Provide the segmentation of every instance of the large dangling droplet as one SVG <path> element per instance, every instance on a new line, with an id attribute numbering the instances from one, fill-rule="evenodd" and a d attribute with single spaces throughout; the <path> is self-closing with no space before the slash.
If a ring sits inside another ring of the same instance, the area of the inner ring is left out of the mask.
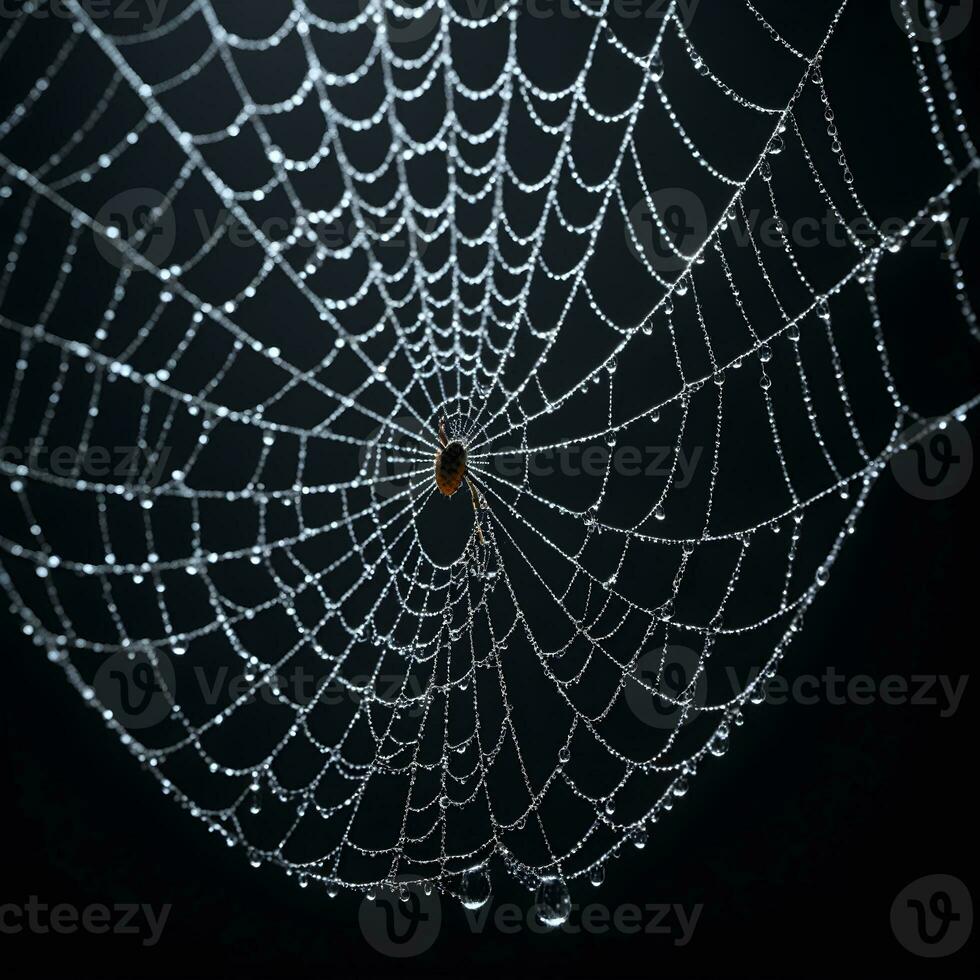
<path id="1" fill-rule="evenodd" d="M 481 867 L 476 867 L 465 872 L 462 876 L 460 891 L 460 898 L 464 908 L 472 910 L 479 909 L 489 900 L 491 893 L 491 884 L 487 872 Z"/>
<path id="2" fill-rule="evenodd" d="M 540 879 L 535 898 L 536 905 L 535 910 L 537 918 L 541 923 L 552 928 L 560 926 L 566 922 L 571 910 L 571 901 L 567 886 L 562 878 L 555 876 L 548 876 Z"/>

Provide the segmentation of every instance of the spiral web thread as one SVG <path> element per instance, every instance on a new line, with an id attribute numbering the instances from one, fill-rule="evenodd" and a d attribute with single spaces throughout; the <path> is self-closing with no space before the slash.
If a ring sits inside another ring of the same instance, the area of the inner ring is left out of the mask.
<path id="1" fill-rule="evenodd" d="M 584 40 L 573 82 L 553 91 L 535 82 L 519 43 L 525 20 L 513 3 L 472 7 L 433 0 L 411 9 L 372 0 L 341 21 L 326 3 L 293 1 L 273 35 L 249 40 L 226 29 L 211 0 L 194 0 L 153 29 L 118 37 L 73 1 L 54 56 L 0 126 L 1 208 L 20 208 L 0 286 L 0 326 L 18 345 L 3 421 L 3 445 L 27 417 L 40 444 L 68 411 L 66 389 L 82 390 L 76 446 L 95 446 L 106 415 L 130 427 L 144 463 L 137 477 L 114 482 L 3 460 L 22 533 L 4 534 L 0 577 L 23 627 L 170 796 L 227 842 L 333 892 L 410 881 L 458 894 L 461 871 L 488 867 L 495 854 L 522 883 L 592 876 L 628 841 L 639 846 L 710 755 L 722 755 L 746 705 L 758 703 L 888 461 L 907 445 L 902 432 L 919 417 L 904 401 L 891 371 L 876 286 L 922 225 L 939 228 L 967 346 L 980 337 L 953 244 L 950 206 L 980 164 L 964 122 L 931 1 L 932 44 L 918 40 L 906 6 L 910 59 L 946 177 L 891 236 L 848 234 L 846 268 L 819 287 L 786 234 L 774 259 L 752 239 L 746 201 L 751 193 L 784 218 L 790 159 L 840 221 L 869 216 L 838 134 L 821 58 L 848 17 L 843 3 L 813 54 L 801 53 L 747 0 L 744 11 L 776 56 L 796 65 L 799 82 L 781 105 L 759 105 L 727 83 L 694 44 L 713 16 L 703 7 L 688 25 L 676 3 L 667 5 L 650 44 L 638 52 L 607 16 L 608 3 L 577 4 Z M 639 134 L 652 116 L 668 127 L 694 171 L 723 192 L 706 235 L 693 251 L 679 251 L 655 200 L 661 177 Z M 674 451 L 667 478 L 629 482 L 606 460 L 586 499 L 569 503 L 528 464 L 540 454 L 642 441 L 651 425 Z M 741 423 L 722 410 L 737 378 L 762 421 L 779 488 L 768 511 L 739 523 L 719 519 L 719 475 L 742 439 Z M 738 177 L 697 146 L 670 92 L 683 67 L 755 126 L 750 166 Z M 5 154 L 10 136 L 40 118 L 62 75 L 78 62 L 108 71 L 102 95 L 66 139 L 28 168 Z M 469 451 L 485 544 L 463 526 L 455 557 L 442 561 L 431 549 L 447 507 L 431 481 L 436 427 L 441 416 Z M 147 144 L 177 163 L 151 219 L 132 234 L 92 213 L 88 185 L 125 189 L 126 158 Z M 156 727 L 139 728 L 116 716 L 93 679 L 111 657 L 150 668 L 169 709 Z M 618 319 L 589 275 L 610 221 L 635 240 L 642 312 Z M 12 315 L 6 300 L 40 216 L 62 228 L 61 258 L 34 322 Z M 153 260 L 154 228 L 191 188 L 221 205 L 223 217 L 173 264 Z M 91 242 L 115 281 L 100 313 L 76 317 L 76 336 L 53 327 Z M 211 131 L 185 130 L 178 98 L 220 74 L 240 106 L 234 121 Z M 273 104 L 254 100 L 242 65 L 288 49 L 300 73 L 295 93 Z M 839 338 L 837 313 L 873 350 L 856 387 L 883 396 L 888 424 L 871 440 Z M 694 694 L 724 651 L 748 640 L 757 670 L 730 696 L 701 703 Z M 60 550 L 40 512 L 39 494 L 94 528 L 90 554 Z M 471 87 L 455 52 L 458 35 L 480 36 L 502 65 L 491 85 Z M 666 272 L 637 243 L 625 186 L 637 189 L 675 263 Z M 204 275 L 234 229 L 251 241 L 238 290 L 215 296 L 225 277 Z M 547 165 L 534 176 L 507 152 L 516 115 L 551 142 Z M 194 703 L 185 677 L 234 664 L 245 685 L 218 703 Z M 706 448 L 701 490 L 677 488 L 679 449 L 698 425 Z M 602 112 L 589 98 L 596 64 L 630 81 L 623 108 Z M 621 380 L 657 338 L 665 344 L 664 389 Z M 171 76 L 148 81 L 142 53 L 164 43 L 194 60 Z M 262 155 L 268 174 L 261 186 L 237 186 L 228 145 Z M 604 140 L 614 150 L 598 178 L 579 172 L 574 151 L 580 139 Z M 583 342 L 572 376 L 548 374 L 585 315 L 596 346 Z M 696 656 L 681 691 L 664 693 L 668 649 L 678 643 Z M 207 470 L 206 456 L 221 439 L 246 463 L 242 480 Z M 0 59 L 32 43 L 31 3 L 0 40 Z M 278 337 L 266 296 L 285 301 L 306 347 Z M 629 728 L 631 704 L 659 700 L 670 725 Z M 291 150 L 274 127 L 301 112 L 314 144 Z M 820 402 L 810 391 L 815 358 L 829 359 L 835 401 Z M 803 412 L 808 443 L 786 438 L 781 417 L 790 396 Z M 310 695 L 299 700 L 280 678 L 298 663 L 314 678 Z M 72 612 L 70 596 L 80 590 L 105 619 L 100 632 Z M 430 18 L 422 53 L 405 56 L 399 34 Z M 343 215 L 353 230 L 350 242 L 325 243 L 316 230 Z M 441 172 L 443 192 L 415 196 L 416 166 Z M 272 200 L 289 221 L 279 238 L 264 230 L 260 211 Z M 769 305 L 753 310 L 739 286 L 752 269 Z M 109 120 L 125 127 L 98 155 L 89 152 Z M 976 405 L 973 396 L 920 430 L 927 434 Z M 358 160 L 360 136 L 384 147 L 369 166 Z M 245 533 L 243 543 L 213 544 L 218 526 Z M 153 297 L 138 319 L 126 307 L 137 290 Z M 707 299 L 721 294 L 729 303 L 721 329 Z M 703 557 L 722 577 L 708 586 L 694 568 Z M 796 388 L 772 386 L 782 361 Z M 638 667 L 647 650 L 661 651 L 651 673 Z M 423 103 L 415 132 L 401 110 Z M 819 559 L 802 559 L 811 526 Z M 544 684 L 527 704 L 520 695 L 533 678 Z M 740 229 L 750 245 L 736 257 L 732 234 Z M 519 464 L 504 474 L 493 463 L 506 455 Z M 41 408 L 24 402 L 40 386 Z"/>

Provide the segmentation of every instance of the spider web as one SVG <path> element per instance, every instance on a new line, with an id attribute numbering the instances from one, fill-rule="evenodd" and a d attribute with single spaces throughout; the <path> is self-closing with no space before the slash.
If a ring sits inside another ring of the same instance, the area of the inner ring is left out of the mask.
<path id="1" fill-rule="evenodd" d="M 0 122 L 0 205 L 13 230 L 0 285 L 0 322 L 10 354 L 3 446 L 73 445 L 76 470 L 64 474 L 34 455 L 1 463 L 11 491 L 0 578 L 25 633 L 36 641 L 167 795 L 231 846 L 335 892 L 419 883 L 480 902 L 495 862 L 527 886 L 560 884 L 545 896 L 561 918 L 564 883 L 585 875 L 598 883 L 609 860 L 646 837 L 728 741 L 772 679 L 888 462 L 910 444 L 963 417 L 978 401 L 974 384 L 925 418 L 909 405 L 887 340 L 879 288 L 930 230 L 944 246 L 934 290 L 950 298 L 948 348 L 965 354 L 980 336 L 954 243 L 953 203 L 973 185 L 980 159 L 965 127 L 933 2 L 925 1 L 926 41 L 903 2 L 905 62 L 922 103 L 907 114 L 925 164 L 902 220 L 883 233 L 866 201 L 877 171 L 846 156 L 829 80 L 834 41 L 848 27 L 848 4 L 829 6 L 819 44 L 804 54 L 749 0 L 736 7 L 745 33 L 773 64 L 773 77 L 754 96 L 734 82 L 718 41 L 717 11 L 673 2 L 644 24 L 619 20 L 608 2 L 573 2 L 574 18 L 537 24 L 514 3 L 350 4 L 299 1 L 264 5 L 277 26 L 259 37 L 239 32 L 231 5 L 192 0 L 163 22 L 117 34 L 85 4 L 68 0 L 69 21 L 38 21 L 45 4 L 27 4 L 0 41 L 0 58 L 34 64 L 36 80 Z M 431 465 L 440 417 L 467 448 L 482 507 L 437 495 Z M 787 229 L 819 208 L 846 228 L 840 248 L 805 251 Z M 95 476 L 82 465 L 94 448 L 124 443 L 137 450 L 125 478 Z M 120 672 L 163 707 L 151 720 L 111 695 Z M 116 217 L 145 171 L 162 176 L 135 224 Z M 554 46 L 564 82 L 537 80 L 539 44 Z M 697 201 L 694 237 L 678 235 L 678 187 Z M 700 99 L 728 122 L 709 130 L 698 119 Z M 762 243 L 756 215 L 775 219 L 775 246 Z M 68 126 L 61 101 L 73 90 L 75 118 Z"/>

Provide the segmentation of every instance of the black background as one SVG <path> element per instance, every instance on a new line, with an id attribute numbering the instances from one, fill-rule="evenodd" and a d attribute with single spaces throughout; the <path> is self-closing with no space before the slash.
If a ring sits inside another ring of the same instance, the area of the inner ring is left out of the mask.
<path id="1" fill-rule="evenodd" d="M 556 975 L 815 976 L 839 969 L 900 976 L 972 974 L 975 942 L 948 959 L 920 961 L 900 947 L 889 926 L 890 905 L 901 888 L 923 874 L 948 873 L 973 883 L 973 847 L 971 685 L 956 715 L 943 719 L 938 705 L 785 704 L 766 708 L 741 730 L 725 762 L 700 781 L 697 797 L 676 808 L 641 855 L 611 864 L 603 889 L 573 899 L 607 904 L 704 903 L 691 943 L 680 949 L 666 936 L 471 933 L 457 904 L 444 899 L 442 932 L 430 952 L 408 961 L 388 960 L 366 945 L 357 927 L 357 901 L 347 895 L 330 902 L 317 888 L 301 891 L 274 869 L 251 870 L 239 849 L 227 851 L 161 797 L 111 735 L 94 721 L 42 652 L 23 641 L 7 619 L 4 626 L 3 865 L 0 902 L 24 903 L 33 894 L 50 905 L 137 902 L 173 906 L 159 945 L 144 949 L 140 937 L 19 933 L 0 936 L 0 962 L 11 964 L 8 975 L 142 976 L 445 975 L 543 971 Z M 820 674 L 828 664 L 852 676 L 968 675 L 975 650 L 974 483 L 947 501 L 927 503 L 908 494 L 886 473 L 795 646 L 787 671 Z M 886 70 L 887 45 L 874 32 L 895 28 L 880 4 L 876 15 L 853 8 L 836 56 L 858 62 L 870 77 Z M 975 119 L 975 40 L 968 32 L 951 44 L 951 56 L 971 118 Z M 778 23 L 808 51 L 831 5 L 814 4 L 796 16 L 783 12 Z M 878 194 L 916 202 L 923 183 L 901 166 L 879 170 Z M 900 297 L 903 328 L 932 323 L 931 294 L 910 284 Z M 856 86 L 837 95 L 841 114 L 877 112 L 885 90 Z M 943 354 L 922 365 L 923 399 L 948 408 Z M 875 136 L 852 128 L 848 147 L 858 156 L 875 157 Z M 528 903 L 528 896 L 496 874 L 494 902 Z M 976 215 L 974 187 L 963 206 Z M 963 261 L 976 256 L 975 231 Z"/>

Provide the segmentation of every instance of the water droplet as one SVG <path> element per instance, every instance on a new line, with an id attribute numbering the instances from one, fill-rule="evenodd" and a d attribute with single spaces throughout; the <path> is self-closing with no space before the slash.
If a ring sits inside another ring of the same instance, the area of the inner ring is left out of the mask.
<path id="1" fill-rule="evenodd" d="M 603 884 L 605 876 L 605 869 L 603 865 L 596 865 L 591 871 L 589 875 L 589 880 L 593 886 L 598 887 Z"/>
<path id="2" fill-rule="evenodd" d="M 948 221 L 950 217 L 950 211 L 948 199 L 941 197 L 931 204 L 929 211 L 929 215 L 932 220 L 937 223 L 943 223 Z"/>
<path id="3" fill-rule="evenodd" d="M 571 900 L 565 881 L 556 875 L 540 878 L 535 897 L 535 910 L 538 921 L 547 926 L 554 928 L 563 925 L 567 920 L 571 910 Z"/>
<path id="4" fill-rule="evenodd" d="M 658 49 L 654 54 L 650 62 L 650 73 L 651 79 L 655 82 L 660 82 L 664 75 L 664 66 L 661 52 Z"/>
<path id="5" fill-rule="evenodd" d="M 491 892 L 491 885 L 489 877 L 485 870 L 479 866 L 465 872 L 462 877 L 460 892 L 461 902 L 466 909 L 474 910 L 483 906 L 489 899 Z"/>

